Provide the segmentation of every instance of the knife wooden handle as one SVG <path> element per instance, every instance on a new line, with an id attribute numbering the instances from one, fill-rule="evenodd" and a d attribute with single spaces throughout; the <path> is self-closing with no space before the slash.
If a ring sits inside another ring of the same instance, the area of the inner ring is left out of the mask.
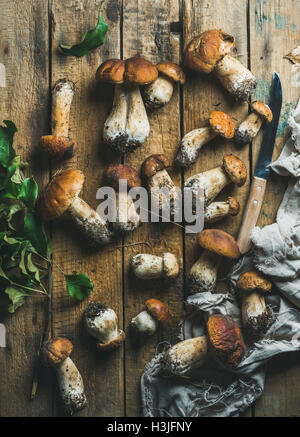
<path id="1" fill-rule="evenodd" d="M 238 238 L 237 240 L 241 254 L 244 254 L 249 251 L 251 247 L 251 243 L 250 236 L 253 229 L 256 225 L 261 209 L 264 197 L 266 186 L 267 181 L 265 179 L 254 177 L 251 187 L 249 197 L 246 206 Z"/>

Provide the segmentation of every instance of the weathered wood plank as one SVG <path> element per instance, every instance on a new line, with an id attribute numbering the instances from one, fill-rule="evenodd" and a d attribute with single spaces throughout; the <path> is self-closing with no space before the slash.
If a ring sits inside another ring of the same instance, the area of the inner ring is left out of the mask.
<path id="1" fill-rule="evenodd" d="M 33 175 L 40 185 L 48 174 L 47 162 L 42 162 L 39 157 L 39 166 L 36 165 L 36 150 L 40 137 L 48 128 L 48 11 L 47 2 L 40 0 L 32 0 L 8 2 L 1 0 L 0 5 L 1 12 L 0 29 L 0 62 L 3 66 L 1 75 L 0 92 L 1 119 L 12 119 L 20 131 L 16 134 L 14 146 L 17 152 L 31 164 L 26 170 L 26 175 Z M 0 416 L 46 416 L 52 414 L 51 387 L 44 381 L 40 381 L 39 390 L 35 401 L 29 402 L 32 379 L 41 337 L 43 333 L 45 321 L 46 298 L 33 297 L 27 299 L 25 305 L 14 314 L 8 316 L 5 308 L 1 309 L 0 321 L 6 325 L 7 331 L 8 348 L 0 348 Z"/>
<path id="2" fill-rule="evenodd" d="M 273 71 L 277 72 L 280 76 L 283 88 L 283 102 L 282 113 L 275 146 L 274 159 L 277 158 L 288 137 L 288 130 L 286 129 L 287 119 L 291 111 L 295 106 L 299 97 L 299 89 L 300 83 L 292 64 L 283 58 L 292 49 L 299 43 L 300 33 L 299 25 L 300 19 L 300 0 L 266 2 L 262 0 L 250 0 L 250 55 L 251 69 L 258 79 L 258 86 L 255 98 L 268 102 Z M 270 364 L 266 381 L 265 392 L 255 408 L 255 416 L 299 416 L 299 406 L 300 368 L 297 364 L 300 355 L 296 355 L 277 359 Z M 277 211 L 286 187 L 286 180 L 272 174 L 267 186 L 265 199 L 258 225 L 263 226 L 270 224 L 275 220 Z M 253 143 L 253 160 L 256 161 L 262 138 L 262 132 Z M 289 365 L 287 369 L 287 358 Z"/>
<path id="3" fill-rule="evenodd" d="M 73 357 L 81 372 L 85 383 L 89 406 L 79 415 L 86 416 L 122 416 L 124 412 L 123 365 L 123 347 L 110 354 L 102 355 L 96 350 L 94 341 L 84 332 L 81 322 L 82 313 L 89 300 L 96 300 L 114 308 L 122 325 L 122 253 L 114 246 L 109 246 L 95 254 L 78 242 L 75 231 L 69 232 L 58 225 L 54 225 L 54 235 L 53 240 L 54 258 L 68 274 L 74 271 L 87 273 L 94 283 L 95 288 L 89 298 L 80 304 L 74 302 L 68 297 L 61 275 L 55 270 L 53 274 L 53 330 L 55 335 L 64 334 L 70 337 L 74 343 Z M 104 8 L 103 15 L 109 26 L 109 34 L 104 46 L 91 52 L 82 58 L 63 57 L 57 52 L 58 43 L 72 44 L 79 41 L 86 30 L 95 26 L 99 1 L 90 0 L 69 0 L 65 1 L 53 0 L 52 5 L 53 20 L 52 33 L 52 85 L 57 79 L 66 77 L 76 84 L 75 96 L 71 110 L 70 135 L 79 143 L 79 153 L 66 165 L 82 170 L 86 177 L 82 197 L 93 207 L 97 208 L 96 191 L 102 185 L 103 173 L 110 160 L 104 152 L 101 141 L 103 124 L 110 108 L 111 88 L 107 86 L 99 87 L 94 80 L 96 69 L 105 59 L 120 56 L 120 9 L 121 1 L 109 1 Z"/>
<path id="4" fill-rule="evenodd" d="M 131 416 L 137 416 L 141 415 L 140 406 L 139 383 L 144 366 L 155 354 L 157 344 L 163 340 L 176 342 L 177 326 L 181 316 L 182 305 L 180 289 L 171 288 L 167 290 L 161 281 L 144 281 L 138 280 L 128 271 L 129 259 L 134 253 L 149 252 L 155 254 L 161 254 L 165 252 L 171 252 L 182 258 L 182 231 L 180 227 L 170 223 L 163 226 L 157 224 L 145 224 L 131 236 L 125 238 L 125 245 L 137 242 L 150 242 L 152 249 L 144 245 L 124 248 L 125 288 L 125 324 L 126 329 L 131 319 L 143 309 L 145 301 L 151 297 L 156 297 L 167 303 L 174 316 L 172 325 L 173 329 L 162 331 L 138 347 L 128 340 L 126 346 L 125 361 L 126 383 L 126 415 Z M 138 54 L 155 63 L 161 60 L 179 61 L 180 38 L 178 34 L 170 33 L 170 24 L 179 21 L 179 10 L 177 2 L 171 0 L 151 2 L 144 0 L 130 0 L 123 3 L 123 53 L 124 59 Z M 138 169 L 146 157 L 154 153 L 165 153 L 172 161 L 180 139 L 180 116 L 179 93 L 176 89 L 170 103 L 165 107 L 150 114 L 151 134 L 146 144 L 125 159 L 125 163 Z M 179 187 L 181 183 L 180 173 L 171 172 L 174 181 Z"/>

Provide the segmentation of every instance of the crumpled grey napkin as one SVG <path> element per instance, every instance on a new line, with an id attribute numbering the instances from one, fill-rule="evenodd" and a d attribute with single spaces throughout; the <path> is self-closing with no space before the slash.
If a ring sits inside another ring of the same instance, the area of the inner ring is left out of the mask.
<path id="1" fill-rule="evenodd" d="M 189 338 L 203 335 L 205 315 L 216 309 L 225 314 L 229 314 L 240 324 L 240 310 L 234 295 L 235 283 L 240 274 L 254 267 L 270 277 L 275 285 L 272 295 L 266 298 L 267 304 L 274 314 L 275 320 L 263 338 L 253 344 L 247 345 L 246 356 L 235 371 L 229 371 L 212 362 L 194 372 L 189 377 L 181 378 L 162 374 L 162 353 L 158 354 L 147 366 L 141 380 L 141 389 L 143 412 L 144 416 L 153 417 L 214 417 L 237 416 L 248 408 L 263 392 L 267 361 L 278 354 L 300 350 L 300 142 L 300 102 L 288 121 L 292 131 L 291 137 L 285 146 L 278 160 L 271 165 L 273 171 L 281 175 L 290 176 L 290 181 L 277 215 L 277 222 L 262 229 L 255 228 L 252 235 L 253 252 L 242 258 L 232 271 L 229 280 L 233 294 L 223 294 L 200 293 L 187 299 L 186 312 L 182 326 L 182 338 Z"/>

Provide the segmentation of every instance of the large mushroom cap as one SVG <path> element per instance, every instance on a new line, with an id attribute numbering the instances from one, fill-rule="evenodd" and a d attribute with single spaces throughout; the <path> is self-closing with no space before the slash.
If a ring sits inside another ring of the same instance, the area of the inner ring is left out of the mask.
<path id="1" fill-rule="evenodd" d="M 101 64 L 98 68 L 96 72 L 96 79 L 105 82 L 116 84 L 120 84 L 124 82 L 125 62 L 124 60 L 116 59 L 110 59 Z"/>
<path id="2" fill-rule="evenodd" d="M 147 60 L 142 58 L 136 57 L 125 60 L 125 67 L 124 80 L 127 84 L 140 85 L 146 85 L 152 83 L 158 76 L 158 71 L 154 64 Z"/>
<path id="3" fill-rule="evenodd" d="M 64 361 L 71 354 L 73 349 L 73 345 L 70 340 L 64 337 L 56 337 L 43 344 L 40 354 L 40 357 L 44 365 L 49 366 L 54 366 Z"/>
<path id="4" fill-rule="evenodd" d="M 240 290 L 245 292 L 260 291 L 264 293 L 267 293 L 271 291 L 272 287 L 272 282 L 265 278 L 258 272 L 254 270 L 252 271 L 246 272 L 242 274 L 239 278 L 237 282 L 237 286 Z"/>
<path id="5" fill-rule="evenodd" d="M 208 74 L 208 73 L 212 72 L 215 67 L 217 62 L 221 60 L 224 56 L 230 52 L 234 44 L 234 38 L 229 34 L 221 30 L 210 30 L 200 34 L 191 41 L 187 46 L 184 52 L 184 65 L 188 68 L 192 70 Z"/>
<path id="6" fill-rule="evenodd" d="M 171 315 L 167 307 L 164 303 L 157 299 L 148 299 L 146 302 L 146 306 L 148 310 L 154 318 L 160 322 L 167 323 L 168 323 L 172 316 Z"/>
<path id="7" fill-rule="evenodd" d="M 158 172 L 162 170 L 171 166 L 171 163 L 169 159 L 163 154 L 155 154 L 150 156 L 143 162 L 141 172 L 142 176 L 146 178 L 150 178 Z"/>
<path id="8" fill-rule="evenodd" d="M 244 185 L 247 179 L 247 169 L 244 163 L 238 158 L 235 155 L 232 154 L 224 156 L 223 161 L 223 167 L 229 177 L 236 185 L 240 187 Z"/>
<path id="9" fill-rule="evenodd" d="M 75 198 L 78 196 L 82 188 L 84 181 L 84 176 L 81 171 L 69 169 L 58 172 L 51 180 L 45 188 L 40 197 L 38 203 L 38 210 L 43 220 L 48 221 L 55 219 L 62 215 L 70 206 Z"/>
<path id="10" fill-rule="evenodd" d="M 78 148 L 77 143 L 70 138 L 62 136 L 47 135 L 41 137 L 40 144 L 41 149 L 53 159 L 58 160 L 72 158 L 76 152 Z"/>
<path id="11" fill-rule="evenodd" d="M 138 173 L 136 170 L 129 166 L 120 164 L 113 164 L 108 167 L 106 174 L 106 179 L 110 186 L 111 186 L 115 189 L 118 189 L 120 180 L 127 180 L 128 186 L 129 188 L 140 187 L 142 183 Z"/>
<path id="12" fill-rule="evenodd" d="M 221 230 L 215 229 L 207 229 L 198 234 L 198 241 L 201 247 L 217 254 L 231 259 L 235 259 L 239 258 L 240 254 L 239 248 L 237 243 L 232 236 L 225 232 Z"/>
<path id="13" fill-rule="evenodd" d="M 176 82 L 178 82 L 182 85 L 185 83 L 186 77 L 184 72 L 181 67 L 177 64 L 167 61 L 162 61 L 156 65 L 158 72 L 170 78 Z"/>
<path id="14" fill-rule="evenodd" d="M 273 115 L 272 111 L 269 106 L 264 103 L 260 101 L 255 101 L 251 103 L 251 107 L 253 111 L 260 115 L 262 117 L 269 123 L 271 123 L 273 119 Z"/>
<path id="15" fill-rule="evenodd" d="M 235 128 L 232 118 L 227 114 L 223 112 L 219 111 L 212 111 L 210 115 L 210 117 L 209 122 L 212 129 L 220 135 L 228 139 L 234 138 Z"/>

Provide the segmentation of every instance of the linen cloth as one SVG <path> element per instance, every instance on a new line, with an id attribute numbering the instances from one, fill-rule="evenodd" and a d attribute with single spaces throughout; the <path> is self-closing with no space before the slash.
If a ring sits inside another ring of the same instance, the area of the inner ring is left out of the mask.
<path id="1" fill-rule="evenodd" d="M 267 305 L 274 315 L 274 321 L 262 339 L 248 345 L 244 359 L 234 371 L 226 370 L 211 360 L 207 365 L 198 369 L 187 377 L 182 378 L 165 375 L 163 371 L 162 360 L 163 353 L 159 353 L 146 367 L 141 379 L 141 390 L 143 415 L 150 417 L 215 417 L 238 416 L 250 406 L 263 392 L 267 362 L 273 357 L 282 353 L 300 351 L 300 100 L 288 123 L 291 129 L 291 135 L 280 156 L 271 166 L 272 170 L 279 175 L 290 177 L 289 184 L 278 212 L 276 222 L 261 229 L 256 227 L 252 233 L 253 251 L 242 258 L 234 268 L 229 277 L 231 293 L 223 294 L 199 293 L 188 298 L 186 304 L 186 311 L 182 325 L 182 339 L 204 335 L 205 320 L 213 310 L 230 315 L 241 325 L 240 310 L 235 292 L 236 281 L 241 273 L 255 268 L 271 278 L 274 285 L 271 296 L 266 297 Z"/>

